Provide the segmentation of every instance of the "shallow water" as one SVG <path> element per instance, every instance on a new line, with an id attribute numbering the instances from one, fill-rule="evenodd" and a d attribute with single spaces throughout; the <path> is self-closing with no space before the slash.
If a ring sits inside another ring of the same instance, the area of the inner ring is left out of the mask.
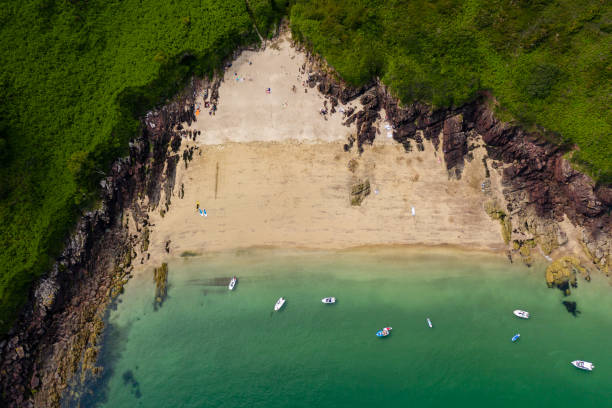
<path id="1" fill-rule="evenodd" d="M 398 406 L 508 407 L 563 406 L 607 407 L 612 399 L 612 354 L 609 349 L 612 332 L 612 289 L 605 281 L 582 283 L 569 299 L 577 301 L 582 314 L 577 318 L 564 311 L 561 292 L 545 288 L 542 265 L 531 268 L 509 264 L 503 256 L 435 249 L 378 249 L 337 252 L 292 252 L 276 250 L 257 250 L 218 254 L 187 260 L 177 260 L 169 264 L 169 297 L 157 312 L 153 307 L 154 284 L 151 276 L 130 281 L 116 309 L 111 311 L 100 363 L 106 374 L 80 406 L 127 407 L 357 407 L 383 403 Z M 578 371 L 568 363 L 576 358 L 595 362 L 596 368 L 592 373 Z M 511 314 L 515 308 L 530 310 L 531 320 L 519 320 Z M 378 339 L 374 332 L 385 326 L 394 327 L 391 336 Z M 229 292 L 226 286 L 233 274 L 240 278 L 235 292 Z M 271 312 L 280 295 L 288 300 L 281 312 Z M 319 300 L 327 295 L 339 298 L 336 305 L 325 305 Z M 512 343 L 510 338 L 520 331 L 520 342 Z M 426 317 L 432 318 L 434 329 L 426 327 Z"/>

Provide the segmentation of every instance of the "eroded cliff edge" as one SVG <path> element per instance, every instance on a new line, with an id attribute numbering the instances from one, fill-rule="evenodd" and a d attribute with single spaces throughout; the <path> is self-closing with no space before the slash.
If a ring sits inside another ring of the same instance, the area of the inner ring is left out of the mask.
<path id="1" fill-rule="evenodd" d="M 201 81 L 195 80 L 169 104 L 151 112 L 141 119 L 141 132 L 129 145 L 129 155 L 116 161 L 107 176 L 100 182 L 100 207 L 84 214 L 78 222 L 74 232 L 67 241 L 63 252 L 47 275 L 40 280 L 31 291 L 29 303 L 6 339 L 0 342 L 0 379 L 2 406 L 13 407 L 35 407 L 59 406 L 62 394 L 69 381 L 78 374 L 81 381 L 100 370 L 95 366 L 99 349 L 98 337 L 104 326 L 103 320 L 105 309 L 122 290 L 132 271 L 136 247 L 146 245 L 148 233 L 148 210 L 153 207 L 169 205 L 169 198 L 160 203 L 160 189 L 174 189 L 174 172 L 180 159 L 179 152 L 182 137 L 194 137 L 181 130 L 180 123 L 190 123 L 194 120 L 193 101 L 197 89 L 203 86 Z"/>
<path id="2" fill-rule="evenodd" d="M 141 118 L 142 132 L 130 145 L 129 157 L 116 161 L 110 174 L 101 184 L 101 207 L 82 216 L 64 252 L 48 275 L 38 283 L 32 293 L 30 304 L 8 338 L 0 344 L 2 361 L 0 368 L 2 395 L 7 406 L 59 406 L 61 396 L 71 378 L 80 382 L 97 372 L 98 335 L 103 328 L 104 311 L 129 277 L 137 251 L 144 255 L 148 243 L 149 223 L 146 212 L 157 207 L 167 210 L 174 190 L 182 191 L 174 182 L 175 169 L 181 158 L 186 159 L 194 152 L 180 151 L 182 138 L 192 138 L 196 136 L 183 130 L 183 124 L 195 121 L 194 96 L 204 87 L 210 87 L 212 100 L 216 100 L 218 83 L 208 84 L 195 81 L 173 102 Z M 596 268 L 608 274 L 609 269 L 612 192 L 609 187 L 596 185 L 586 176 L 572 169 L 564 156 L 567 150 L 549 143 L 540 135 L 497 120 L 485 99 L 454 109 L 434 110 L 420 103 L 402 107 L 379 82 L 359 88 L 347 87 L 314 57 L 303 69 L 310 74 L 307 85 L 326 95 L 333 111 L 337 102 L 359 102 L 357 109 L 345 112 L 345 123 L 356 125 L 356 135 L 348 140 L 345 149 L 363 149 L 381 134 L 377 126 L 383 114 L 392 126 L 392 137 L 406 149 L 425 149 L 424 140 L 429 140 L 444 157 L 449 177 L 460 178 L 465 161 L 472 160 L 474 149 L 487 149 L 487 158 L 482 162 L 488 171 L 500 174 L 503 195 L 499 198 L 492 193 L 483 195 L 483 208 L 500 221 L 502 235 L 507 242 L 510 256 L 515 255 L 530 263 L 532 249 L 539 248 L 545 256 L 577 251 Z M 568 237 L 561 227 L 562 223 L 571 224 L 579 237 Z M 488 192 L 487 179 L 482 186 L 484 194 Z M 578 247 L 571 247 L 572 238 L 577 238 Z"/>
<path id="3" fill-rule="evenodd" d="M 353 112 L 346 112 L 346 124 L 357 123 L 357 133 L 345 146 L 346 150 L 353 148 L 353 143 L 361 151 L 381 135 L 378 124 L 383 118 L 392 125 L 392 137 L 408 151 L 415 149 L 424 150 L 423 140 L 430 140 L 436 150 L 441 150 L 450 177 L 460 178 L 465 161 L 473 159 L 472 150 L 486 148 L 486 156 L 483 160 L 487 175 L 494 171 L 499 172 L 503 197 L 491 197 L 483 200 L 483 208 L 502 223 L 502 235 L 508 246 L 509 256 L 518 255 L 529 265 L 533 260 L 531 251 L 537 249 L 550 260 L 550 255 L 570 254 L 584 260 L 587 279 L 589 269 L 595 269 L 609 275 L 612 228 L 612 187 L 597 184 L 588 176 L 572 168 L 566 157 L 572 146 L 560 146 L 548 141 L 542 132 L 526 130 L 517 125 L 500 121 L 494 115 L 491 96 L 483 95 L 475 102 L 456 108 L 435 110 L 418 102 L 404 107 L 389 92 L 385 86 L 377 82 L 357 89 L 349 87 L 336 80 L 334 73 L 314 56 L 309 60 L 314 69 L 307 83 L 328 97 L 333 108 L 339 101 L 343 103 L 358 99 L 363 107 Z M 485 193 L 490 186 L 489 181 L 484 179 L 482 188 Z M 548 282 L 553 285 L 561 282 Z"/>

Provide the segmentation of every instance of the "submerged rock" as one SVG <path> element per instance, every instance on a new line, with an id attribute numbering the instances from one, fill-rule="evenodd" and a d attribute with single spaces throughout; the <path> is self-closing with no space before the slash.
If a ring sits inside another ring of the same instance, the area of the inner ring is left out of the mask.
<path id="1" fill-rule="evenodd" d="M 573 315 L 573 316 L 577 317 L 577 313 L 578 314 L 582 313 L 577 309 L 577 303 L 574 301 L 563 301 L 562 304 L 566 307 L 567 311 Z"/>
<path id="2" fill-rule="evenodd" d="M 156 284 L 155 297 L 154 306 L 155 310 L 162 305 L 167 296 L 168 265 L 167 263 L 163 263 L 160 267 L 154 269 L 154 280 Z"/>

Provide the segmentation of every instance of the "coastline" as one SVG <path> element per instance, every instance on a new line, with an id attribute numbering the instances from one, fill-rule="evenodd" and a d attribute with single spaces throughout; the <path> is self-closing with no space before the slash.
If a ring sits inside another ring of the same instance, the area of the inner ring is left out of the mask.
<path id="1" fill-rule="evenodd" d="M 161 307 L 152 306 L 155 286 L 150 274 L 135 277 L 129 282 L 118 306 L 109 313 L 108 329 L 112 336 L 103 347 L 101 364 L 110 377 L 92 386 L 95 401 L 102 401 L 101 407 L 127 406 L 131 402 L 153 407 L 182 403 L 186 406 L 279 406 L 276 393 L 284 394 L 286 387 L 276 387 L 267 372 L 291 372 L 291 379 L 301 378 L 300 392 L 307 396 L 310 384 L 329 380 L 311 374 L 321 372 L 321 360 L 334 366 L 329 372 L 342 386 L 347 375 L 351 384 L 368 385 L 371 381 L 371 371 L 362 367 L 376 360 L 392 378 L 418 376 L 410 383 L 417 388 L 430 386 L 439 393 L 449 392 L 444 382 L 432 382 L 420 373 L 432 364 L 437 365 L 431 374 L 447 378 L 449 369 L 456 368 L 452 383 L 467 384 L 486 367 L 487 374 L 475 381 L 482 387 L 500 383 L 491 378 L 508 377 L 487 402 L 515 387 L 517 378 L 534 389 L 534 397 L 546 389 L 532 383 L 531 377 L 545 379 L 544 384 L 574 383 L 584 378 L 586 386 L 596 388 L 605 381 L 610 356 L 601 345 L 612 322 L 606 313 L 610 288 L 594 282 L 581 288 L 570 300 L 577 300 L 582 314 L 578 319 L 561 309 L 562 293 L 547 289 L 541 282 L 542 265 L 509 264 L 503 256 L 484 252 L 378 248 L 342 251 L 301 251 L 281 249 L 260 249 L 243 252 L 207 253 L 201 258 L 168 261 L 168 297 Z M 597 379 L 581 377 L 568 363 L 578 355 L 599 365 Z M 383 326 L 393 326 L 394 334 L 389 340 L 394 346 L 379 343 L 374 332 Z M 336 391 L 317 388 L 325 400 L 343 406 Z M 512 312 L 515 307 L 531 311 L 533 321 L 517 321 Z M 277 313 L 271 311 L 279 295 L 288 300 L 283 310 Z M 323 296 L 335 296 L 339 300 L 334 307 L 320 304 Z M 522 334 L 521 345 L 513 345 L 509 339 L 516 330 Z M 227 285 L 233 275 L 239 276 L 235 291 L 229 291 Z M 228 395 L 228 383 L 242 389 L 240 393 Z M 508 367 L 514 367 L 519 376 L 507 375 Z M 426 316 L 433 320 L 433 332 L 425 323 Z M 554 401 L 567 401 L 566 397 L 555 393 Z M 302 406 L 321 405 L 312 400 Z M 572 326 L 571 334 L 558 336 Z M 520 369 L 510 364 L 520 360 Z M 136 380 L 126 385 L 124 377 Z M 334 349 L 334 357 L 325 354 Z M 441 349 L 449 356 L 441 358 Z M 267 375 L 252 376 L 257 371 Z"/>
<path id="2" fill-rule="evenodd" d="M 165 200 L 173 203 L 166 209 L 153 208 L 148 214 L 150 237 L 146 252 L 138 255 L 144 265 L 157 266 L 169 257 L 187 253 L 200 253 L 258 246 L 322 249 L 340 249 L 370 245 L 446 245 L 501 251 L 506 247 L 501 237 L 499 223 L 488 216 L 483 207 L 487 197 L 481 185 L 485 177 L 484 148 L 473 150 L 474 159 L 463 167 L 463 180 L 449 176 L 445 159 L 430 141 L 424 141 L 424 148 L 409 152 L 389 136 L 390 123 L 381 117 L 374 124 L 380 136 L 363 151 L 345 148 L 346 138 L 358 133 L 356 122 L 344 125 L 347 111 L 360 109 L 361 103 L 331 104 L 307 83 L 306 54 L 296 51 L 285 33 L 264 51 L 242 53 L 225 72 L 224 80 L 214 92 L 218 97 L 213 114 L 207 114 L 204 92 L 195 100 L 200 110 L 199 119 L 184 129 L 198 136 L 183 142 L 190 158 L 177 166 L 175 186 L 180 186 L 180 193 L 166 192 Z M 352 188 L 368 182 L 368 191 L 357 205 L 352 205 Z M 207 217 L 199 216 L 198 205 L 207 211 Z M 500 185 L 499 177 L 494 173 L 493 184 Z M 279 72 L 270 73 L 275 66 Z"/>
<path id="3" fill-rule="evenodd" d="M 131 162 L 117 161 L 126 166 L 102 186 L 106 194 L 123 197 L 113 206 L 103 208 L 92 223 L 89 217 L 73 237 L 54 271 L 38 287 L 29 312 L 4 345 L 3 360 L 20 378 L 3 379 L 3 387 L 14 395 L 29 395 L 28 403 L 43 406 L 59 406 L 59 396 L 72 376 L 76 382 L 96 373 L 97 338 L 102 328 L 102 317 L 106 307 L 131 276 L 143 276 L 160 263 L 186 252 L 225 250 L 236 247 L 235 242 L 222 241 L 224 230 L 196 231 L 199 222 L 240 221 L 233 224 L 233 237 L 243 240 L 239 247 L 252 249 L 264 234 L 241 229 L 252 210 L 242 208 L 237 219 L 228 210 L 221 219 L 221 206 L 213 207 L 208 218 L 195 214 L 195 201 L 212 202 L 214 188 L 196 181 L 217 179 L 216 163 L 225 155 L 252 157 L 251 163 L 260 164 L 259 175 L 270 174 L 265 184 L 277 187 L 268 194 L 276 199 L 282 186 L 298 179 L 302 183 L 287 190 L 291 194 L 276 207 L 259 202 L 260 226 L 273 218 L 282 222 L 274 226 L 280 235 L 262 245 L 286 247 L 293 227 L 323 226 L 330 222 L 340 229 L 355 225 L 360 231 L 344 230 L 344 241 L 334 241 L 334 231 L 314 230 L 292 243 L 298 248 L 315 248 L 313 236 L 328 234 L 327 249 L 348 250 L 371 245 L 432 248 L 457 245 L 464 249 L 510 251 L 502 238 L 499 221 L 489 218 L 483 207 L 483 200 L 494 199 L 508 207 L 507 194 L 525 194 L 526 188 L 504 185 L 508 165 L 499 161 L 508 151 L 499 153 L 498 165 L 492 166 L 494 155 L 476 133 L 465 129 L 473 118 L 451 111 L 414 119 L 415 124 L 423 119 L 429 124 L 406 137 L 406 124 L 398 122 L 404 112 L 386 102 L 384 116 L 372 115 L 372 98 L 381 98 L 362 89 L 335 88 L 329 81 L 329 72 L 319 70 L 309 60 L 291 80 L 303 81 L 311 101 L 298 106 L 307 121 L 320 121 L 324 129 L 335 129 L 324 138 L 305 137 L 306 133 L 288 134 L 285 127 L 265 128 L 277 132 L 275 138 L 252 138 L 255 125 L 239 121 L 248 130 L 233 141 L 220 131 L 216 143 L 206 143 L 208 120 L 223 119 L 231 104 L 224 96 L 225 84 L 217 78 L 211 83 L 195 84 L 186 91 L 191 94 L 173 105 L 176 109 L 168 115 L 165 107 L 150 113 L 143 121 L 143 132 L 130 150 Z M 301 194 L 311 188 L 309 197 L 324 198 L 318 203 L 352 216 L 337 221 L 333 213 L 318 218 L 320 207 L 306 206 L 306 214 L 281 212 L 300 203 L 309 203 Z M 195 112 L 203 101 L 196 98 L 207 87 L 220 93 L 219 113 L 214 116 Z M 553 257 L 583 248 L 580 227 L 573 227 L 570 245 L 563 244 L 547 253 Z M 288 109 L 277 120 L 294 122 L 299 118 L 289 103 L 283 107 L 282 94 L 273 90 L 271 95 L 280 97 L 273 109 Z M 351 189 L 366 180 L 370 181 L 370 194 L 364 194 L 358 206 L 351 206 Z M 320 185 L 309 181 L 315 168 L 323 168 L 328 178 L 322 196 Z M 240 190 L 234 185 L 229 194 L 224 204 L 236 207 L 246 197 L 239 197 Z M 429 202 L 438 205 L 457 203 L 454 211 L 436 213 L 422 204 Z M 474 227 L 475 233 L 447 238 L 457 225 Z M 117 252 L 93 243 L 102 237 L 125 249 Z M 410 211 L 414 205 L 417 219 L 425 218 L 428 223 L 418 224 L 420 231 L 406 229 L 414 219 Z M 52 288 L 52 299 L 47 307 L 45 283 L 54 279 L 62 284 Z M 410 194 L 415 185 L 428 195 L 406 201 L 401 194 Z M 472 219 L 464 224 L 454 218 L 466 214 L 465 208 L 473 209 Z M 354 116 L 332 111 L 337 107 L 357 109 Z M 483 191 L 480 179 L 490 171 L 490 187 Z M 520 231 L 513 238 L 527 240 L 534 236 Z M 516 200 L 512 211 L 524 210 L 525 202 Z M 104 272 L 103 280 L 90 278 L 90 272 Z M 238 182 L 239 167 L 226 182 Z M 177 236 L 178 225 L 193 236 Z M 327 161 L 317 161 L 318 149 L 326 155 Z M 260 153 L 276 150 L 276 160 Z M 358 162 L 354 172 L 349 169 L 351 158 Z M 424 233 L 431 233 L 439 238 L 423 240 Z M 294 176 L 283 180 L 288 166 Z M 254 183 L 258 178 L 251 174 L 244 180 Z M 75 275 L 82 280 L 84 287 L 72 281 Z M 435 182 L 439 188 L 427 190 L 426 185 Z M 421 237 L 413 241 L 406 239 L 412 233 Z M 379 213 L 383 216 L 381 225 L 374 222 Z M 21 398 L 10 402 L 19 406 L 25 401 Z M 321 107 L 327 107 L 329 114 L 320 115 Z M 589 262 L 588 253 L 576 255 Z M 529 221 L 542 219 L 530 213 Z M 303 224 L 297 225 L 286 224 L 289 219 Z M 237 116 L 230 114 L 225 119 L 234 121 Z M 236 160 L 232 165 L 249 165 Z M 253 194 L 266 190 L 260 186 Z M 253 114 L 250 120 L 262 119 Z M 511 216 L 521 219 L 516 211 Z"/>

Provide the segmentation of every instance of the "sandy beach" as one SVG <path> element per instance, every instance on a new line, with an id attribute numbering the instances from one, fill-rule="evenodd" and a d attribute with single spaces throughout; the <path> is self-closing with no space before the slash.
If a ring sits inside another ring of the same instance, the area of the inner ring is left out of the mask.
<path id="1" fill-rule="evenodd" d="M 324 99 L 315 89 L 305 89 L 302 83 L 306 75 L 299 72 L 305 60 L 303 54 L 295 51 L 284 37 L 261 52 L 243 52 L 227 71 L 219 92 L 218 110 L 214 116 L 203 109 L 191 129 L 202 131 L 196 141 L 184 140 L 184 147 L 197 147 L 187 169 L 181 161 L 175 186 L 184 186 L 184 197 L 180 200 L 175 189 L 169 211 L 162 216 L 158 207 L 150 212 L 151 231 L 148 264 L 158 264 L 165 258 L 250 247 L 271 246 L 294 248 L 340 249 L 368 245 L 446 245 L 501 251 L 504 247 L 498 222 L 490 219 L 483 209 L 485 198 L 480 185 L 485 175 L 480 157 L 484 152 L 474 151 L 475 159 L 467 164 L 461 180 L 449 179 L 442 156 L 427 142 L 423 152 L 405 152 L 402 146 L 386 136 L 381 119 L 381 135 L 360 156 L 355 150 L 344 152 L 343 144 L 354 129 L 342 125 L 342 112 L 321 116 Z M 351 205 L 351 189 L 354 184 L 368 180 L 372 191 L 359 206 Z M 206 210 L 207 216 L 199 215 L 196 205 Z"/>

